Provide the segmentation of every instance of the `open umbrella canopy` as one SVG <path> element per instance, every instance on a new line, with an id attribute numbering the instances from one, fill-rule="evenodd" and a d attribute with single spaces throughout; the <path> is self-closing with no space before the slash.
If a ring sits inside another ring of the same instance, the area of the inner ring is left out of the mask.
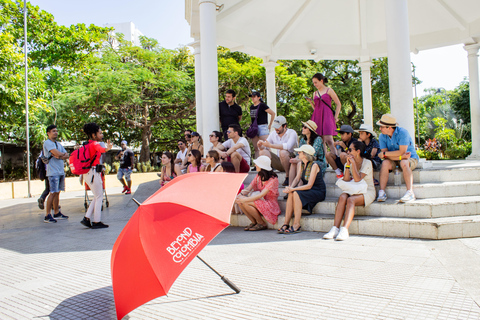
<path id="1" fill-rule="evenodd" d="M 335 59 L 358 59 L 362 57 L 374 58 L 387 56 L 386 16 L 384 0 L 263 0 L 259 1 L 245 0 L 217 0 L 217 5 L 223 5 L 216 18 L 217 44 L 260 57 L 268 57 L 272 61 L 280 59 L 314 59 L 318 60 Z M 455 44 L 479 42 L 480 38 L 480 0 L 407 0 L 410 35 L 410 48 L 412 52 Z M 186 0 L 186 19 L 190 23 L 192 36 L 199 34 L 199 23 L 198 0 Z"/>
<path id="2" fill-rule="evenodd" d="M 192 173 L 175 178 L 140 205 L 118 237 L 112 250 L 111 267 L 113 290 L 118 320 L 122 318 L 129 312 L 152 299 L 167 294 L 176 279 L 195 256 L 219 233 L 229 225 L 231 209 L 240 186 L 246 175 L 227 173 Z"/>

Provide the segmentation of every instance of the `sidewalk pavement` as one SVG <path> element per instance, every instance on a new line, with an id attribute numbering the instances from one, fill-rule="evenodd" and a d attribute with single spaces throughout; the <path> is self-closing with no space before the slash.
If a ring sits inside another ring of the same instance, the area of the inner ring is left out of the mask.
<path id="1" fill-rule="evenodd" d="M 133 311 L 123 319 L 460 319 L 480 319 L 480 238 L 438 241 L 353 235 L 347 242 L 321 241 L 322 233 L 311 232 L 289 235 L 281 235 L 272 230 L 246 233 L 240 228 L 227 228 L 201 252 L 201 257 L 238 286 L 243 292 L 235 294 L 212 272 L 196 258 L 185 270 L 172 287 L 168 296 L 158 298 Z M 107 190 L 111 207 L 103 209 L 102 219 L 111 228 L 94 230 L 85 228 L 79 223 L 84 214 L 83 192 L 70 192 L 61 195 L 62 212 L 71 217 L 53 224 L 43 223 L 44 212 L 39 210 L 35 199 L 0 200 L 0 319 L 116 319 L 111 283 L 110 268 L 111 249 L 117 237 L 137 207 L 131 200 L 132 195 L 123 195 L 120 188 L 111 188 Z M 135 191 L 135 198 L 142 202 L 158 188 L 158 180 L 141 184 Z"/>

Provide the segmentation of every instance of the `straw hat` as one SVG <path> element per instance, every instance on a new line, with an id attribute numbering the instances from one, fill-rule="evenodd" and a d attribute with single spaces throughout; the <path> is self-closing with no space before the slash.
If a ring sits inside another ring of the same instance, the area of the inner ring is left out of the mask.
<path id="1" fill-rule="evenodd" d="M 311 131 L 316 132 L 317 126 L 318 125 L 314 122 L 315 121 L 309 120 L 305 122 L 302 122 L 303 126 L 304 125 L 311 130 Z"/>
<path id="2" fill-rule="evenodd" d="M 256 165 L 262 169 L 269 171 L 273 170 L 272 169 L 271 164 L 271 160 L 269 157 L 265 156 L 260 156 L 256 159 L 252 161 L 256 164 Z"/>
<path id="3" fill-rule="evenodd" d="M 315 154 L 315 150 L 311 145 L 305 144 L 299 148 L 295 148 L 294 151 L 299 152 L 303 152 L 312 156 L 316 155 Z"/>
<path id="4" fill-rule="evenodd" d="M 394 126 L 394 127 L 398 126 L 398 123 L 396 122 L 396 118 L 394 117 L 390 114 L 383 114 L 381 118 L 376 124 L 379 126 Z"/>
<path id="5" fill-rule="evenodd" d="M 361 132 L 366 132 L 371 133 L 373 137 L 375 137 L 377 136 L 375 132 L 372 127 L 372 126 L 364 124 L 362 124 L 358 130 L 356 130 L 354 131 L 358 133 Z"/>

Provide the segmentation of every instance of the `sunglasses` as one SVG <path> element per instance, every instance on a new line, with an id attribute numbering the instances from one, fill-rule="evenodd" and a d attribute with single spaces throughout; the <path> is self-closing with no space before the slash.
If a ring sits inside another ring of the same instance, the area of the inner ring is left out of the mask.
<path id="1" fill-rule="evenodd" d="M 304 125 L 302 127 L 303 129 L 307 129 L 308 127 Z"/>
<path id="2" fill-rule="evenodd" d="M 184 136 L 190 138 L 191 136 L 191 134 L 187 134 Z"/>
<path id="3" fill-rule="evenodd" d="M 210 134 L 209 137 L 214 137 L 215 135 L 214 134 Z"/>
<path id="4" fill-rule="evenodd" d="M 189 156 L 189 157 L 193 155 L 191 153 L 187 155 Z"/>
<path id="5" fill-rule="evenodd" d="M 226 131 L 228 135 L 230 133 L 232 132 L 229 130 Z"/>

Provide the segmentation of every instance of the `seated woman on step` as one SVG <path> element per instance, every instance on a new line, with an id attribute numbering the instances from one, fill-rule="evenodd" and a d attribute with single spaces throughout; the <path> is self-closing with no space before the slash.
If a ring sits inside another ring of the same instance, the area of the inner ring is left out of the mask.
<path id="1" fill-rule="evenodd" d="M 275 224 L 277 221 L 278 216 L 281 212 L 278 202 L 279 193 L 278 188 L 279 184 L 277 175 L 273 171 L 271 164 L 271 159 L 266 156 L 259 156 L 254 162 L 258 173 L 248 187 L 241 191 L 241 194 L 238 195 L 235 203 L 237 203 L 242 211 L 250 220 L 252 223 L 243 230 L 248 231 L 255 231 L 267 229 L 267 223 L 262 219 L 262 215 L 268 223 Z"/>
<path id="2" fill-rule="evenodd" d="M 220 160 L 220 156 L 216 150 L 211 150 L 207 152 L 206 158 L 206 162 L 207 164 L 204 170 L 204 171 L 209 172 L 221 172 L 222 168 Z"/>
<path id="3" fill-rule="evenodd" d="M 187 168 L 187 173 L 198 172 L 204 171 L 204 167 L 201 162 L 201 155 L 200 151 L 196 150 L 191 150 L 187 155 L 186 159 L 188 159 L 189 164 Z"/>
<path id="4" fill-rule="evenodd" d="M 298 165 L 296 177 L 290 186 L 285 188 L 284 192 L 288 194 L 285 217 L 285 224 L 277 232 L 286 234 L 299 233 L 301 229 L 300 222 L 302 213 L 302 209 L 307 209 L 311 213 L 316 204 L 324 200 L 326 196 L 326 186 L 323 179 L 322 164 L 314 159 L 315 151 L 314 147 L 308 144 L 304 144 L 300 148 L 294 149 L 297 153 L 301 161 Z M 292 226 L 288 226 L 293 215 L 294 221 Z"/>
<path id="5" fill-rule="evenodd" d="M 167 151 L 163 153 L 161 159 L 162 167 L 160 177 L 160 184 L 161 188 L 163 186 L 177 176 L 176 175 L 174 168 L 175 164 L 174 163 L 174 158 L 173 154 Z"/>
<path id="6" fill-rule="evenodd" d="M 348 229 L 353 219 L 355 211 L 355 206 L 367 206 L 375 200 L 375 189 L 373 179 L 373 169 L 372 162 L 366 158 L 365 149 L 365 144 L 360 141 L 356 141 L 351 144 L 347 150 L 348 155 L 343 179 L 347 184 L 337 180 L 337 185 L 342 188 L 343 192 L 339 197 L 335 212 L 334 225 L 329 232 L 322 237 L 325 239 L 346 240 L 349 236 Z M 343 226 L 340 227 L 342 219 L 344 220 Z M 356 189 L 355 185 L 361 187 Z"/>

